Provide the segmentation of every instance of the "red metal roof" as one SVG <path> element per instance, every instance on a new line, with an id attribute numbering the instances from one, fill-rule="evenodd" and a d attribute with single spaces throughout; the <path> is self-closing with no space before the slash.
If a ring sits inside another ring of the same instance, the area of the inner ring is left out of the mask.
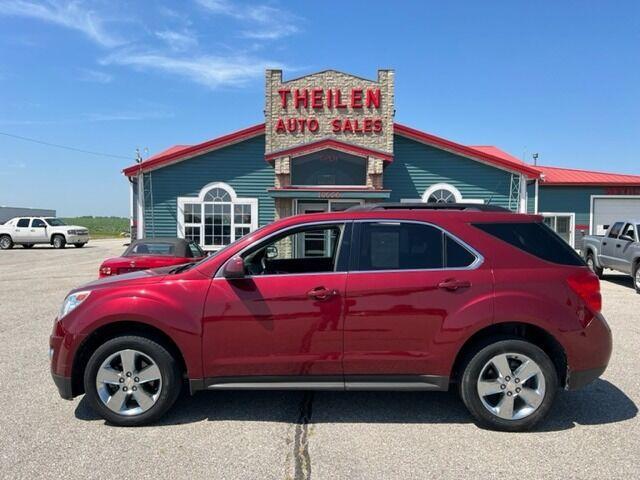
<path id="1" fill-rule="evenodd" d="M 299 155 L 309 153 L 323 149 L 329 148 L 353 154 L 367 156 L 372 155 L 387 161 L 393 161 L 393 155 L 388 153 L 363 147 L 346 142 L 329 138 L 293 147 L 275 152 L 265 155 L 266 160 L 270 161 L 280 156 L 297 154 Z"/>
<path id="2" fill-rule="evenodd" d="M 522 160 L 514 156 L 495 146 L 487 145 L 481 145 L 479 146 L 470 146 L 470 148 L 489 154 L 496 156 L 515 163 L 528 165 Z"/>
<path id="3" fill-rule="evenodd" d="M 540 185 L 591 185 L 595 186 L 602 185 L 631 186 L 640 186 L 640 175 L 619 174 L 584 170 L 543 166 L 536 166 L 544 175 Z"/>

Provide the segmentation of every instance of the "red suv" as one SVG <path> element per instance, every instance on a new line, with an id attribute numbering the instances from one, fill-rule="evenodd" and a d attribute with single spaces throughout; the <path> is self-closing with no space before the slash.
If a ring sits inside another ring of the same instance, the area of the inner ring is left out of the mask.
<path id="1" fill-rule="evenodd" d="M 365 207 L 345 212 L 288 217 L 259 229 L 199 263 L 133 273 L 99 280 L 72 291 L 66 298 L 50 338 L 52 375 L 62 397 L 68 399 L 84 393 L 92 407 L 109 422 L 119 425 L 139 425 L 156 420 L 172 406 L 186 378 L 191 390 L 264 389 L 370 390 L 446 390 L 455 385 L 472 415 L 483 425 L 499 430 L 527 430 L 549 412 L 558 388 L 577 389 L 601 375 L 610 361 L 611 331 L 602 315 L 599 282 L 580 257 L 536 216 L 510 213 L 494 207 L 391 204 Z"/>

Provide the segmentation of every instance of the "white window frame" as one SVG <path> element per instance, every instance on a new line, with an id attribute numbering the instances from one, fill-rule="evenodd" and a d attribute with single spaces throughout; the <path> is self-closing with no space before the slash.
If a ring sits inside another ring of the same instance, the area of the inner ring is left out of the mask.
<path id="1" fill-rule="evenodd" d="M 431 195 L 436 191 L 442 189 L 450 191 L 454 196 L 455 202 L 458 203 L 462 202 L 472 204 L 484 204 L 486 203 L 484 199 L 480 199 L 464 198 L 458 189 L 453 185 L 446 183 L 437 183 L 426 189 L 421 198 L 417 199 L 407 198 L 400 199 L 400 203 L 426 203 Z"/>
<path id="2" fill-rule="evenodd" d="M 205 245 L 204 241 L 205 233 L 205 205 L 223 204 L 230 205 L 230 215 L 231 219 L 230 230 L 230 240 L 232 244 L 236 239 L 235 231 L 236 227 L 248 227 L 251 232 L 258 228 L 258 198 L 245 198 L 238 197 L 234 189 L 229 185 L 223 182 L 213 182 L 204 186 L 196 197 L 177 197 L 177 236 L 184 239 L 186 227 L 200 227 L 200 239 L 198 243 L 203 250 L 216 251 L 225 247 L 227 245 Z M 251 213 L 251 223 L 247 224 L 241 223 L 235 224 L 234 205 L 249 205 Z M 184 209 L 186 204 L 198 204 L 200 207 L 200 223 L 185 223 Z M 221 189 L 227 192 L 231 199 L 229 202 L 213 202 L 204 200 L 207 193 L 211 190 L 217 188 Z"/>
<path id="3" fill-rule="evenodd" d="M 562 216 L 566 216 L 570 217 L 570 241 L 569 245 L 573 248 L 575 247 L 575 212 L 541 212 L 537 214 L 547 218 Z"/>

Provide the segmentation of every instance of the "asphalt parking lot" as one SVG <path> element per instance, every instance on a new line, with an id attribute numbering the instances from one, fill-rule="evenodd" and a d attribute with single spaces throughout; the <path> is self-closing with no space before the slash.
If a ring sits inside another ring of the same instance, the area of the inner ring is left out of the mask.
<path id="1" fill-rule="evenodd" d="M 203 392 L 194 397 L 184 394 L 160 425 L 131 429 L 110 427 L 90 411 L 82 397 L 69 402 L 60 399 L 50 377 L 47 350 L 52 322 L 68 289 L 95 278 L 101 259 L 123 252 L 123 240 L 98 240 L 81 249 L 68 248 L 61 252 L 44 246 L 0 252 L 0 478 L 115 478 L 312 479 L 505 478 L 637 478 L 640 473 L 640 378 L 637 365 L 640 342 L 640 296 L 634 293 L 630 278 L 610 274 L 602 283 L 605 315 L 614 331 L 614 354 L 604 377 L 579 392 L 561 392 L 548 420 L 535 433 L 511 434 L 482 430 L 472 423 L 463 405 L 453 393 L 299 392 Z"/>

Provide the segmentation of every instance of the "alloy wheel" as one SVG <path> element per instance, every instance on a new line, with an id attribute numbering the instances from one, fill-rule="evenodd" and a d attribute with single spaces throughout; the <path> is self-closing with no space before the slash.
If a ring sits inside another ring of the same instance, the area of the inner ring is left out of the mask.
<path id="1" fill-rule="evenodd" d="M 99 397 L 105 406 L 115 413 L 126 416 L 138 415 L 147 411 L 154 406 L 158 399 L 162 390 L 162 381 L 160 369 L 153 359 L 140 351 L 129 349 L 125 349 L 112 354 L 103 361 L 96 375 L 96 386 Z"/>
<path id="2" fill-rule="evenodd" d="M 639 265 L 636 269 L 635 275 L 635 279 L 636 289 L 640 290 L 640 267 Z"/>
<path id="3" fill-rule="evenodd" d="M 11 241 L 7 236 L 0 238 L 0 248 L 5 249 L 7 249 L 9 246 L 11 242 Z"/>
<path id="4" fill-rule="evenodd" d="M 545 378 L 540 366 L 533 360 L 525 355 L 517 353 L 500 353 L 489 360 L 483 367 L 477 381 L 477 392 L 484 407 L 495 416 L 507 420 L 518 420 L 529 416 L 539 408 L 545 398 Z"/>

